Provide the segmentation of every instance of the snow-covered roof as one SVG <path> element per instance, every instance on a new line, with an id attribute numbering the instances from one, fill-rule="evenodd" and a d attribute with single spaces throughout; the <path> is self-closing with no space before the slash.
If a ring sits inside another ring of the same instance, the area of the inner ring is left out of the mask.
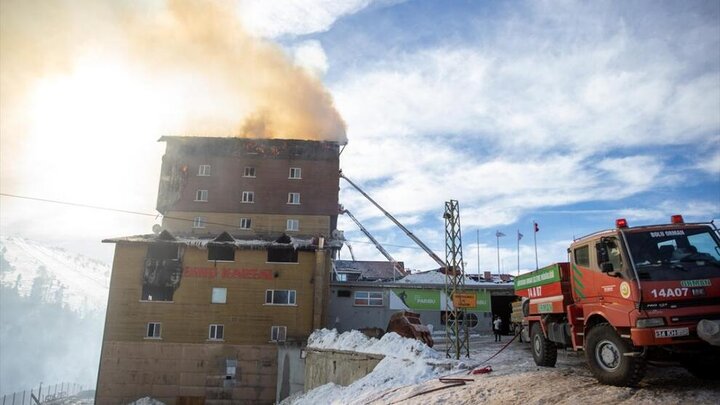
<path id="1" fill-rule="evenodd" d="M 337 272 L 342 273 L 348 273 L 359 274 L 359 279 L 364 280 L 391 280 L 396 277 L 399 278 L 405 274 L 395 269 L 396 264 L 401 271 L 404 268 L 403 263 L 399 262 L 395 263 L 386 261 L 361 261 L 339 260 L 334 260 L 333 263 Z"/>
<path id="2" fill-rule="evenodd" d="M 272 237 L 268 236 L 256 236 L 252 238 L 245 236 L 232 236 L 232 241 L 225 238 L 217 239 L 217 235 L 191 236 L 186 235 L 174 236 L 171 239 L 165 238 L 164 233 L 159 235 L 153 234 L 138 235 L 104 239 L 102 243 L 154 243 L 159 242 L 180 244 L 206 250 L 209 244 L 216 245 L 232 245 L 239 249 L 264 249 L 270 247 L 287 247 L 291 246 L 295 249 L 317 249 L 318 245 L 317 239 L 312 237 L 303 238 L 284 235 L 279 238 L 276 236 Z M 337 240 L 325 240 L 325 247 L 334 248 L 340 247 L 342 242 Z M 277 241 L 282 239 L 282 243 Z"/>
<path id="3" fill-rule="evenodd" d="M 396 283 L 403 284 L 445 284 L 446 276 L 445 274 L 437 270 L 433 270 L 426 272 L 411 274 L 397 281 Z M 466 275 L 465 278 L 465 285 L 493 285 L 497 284 L 496 282 L 486 281 L 476 281 Z"/>

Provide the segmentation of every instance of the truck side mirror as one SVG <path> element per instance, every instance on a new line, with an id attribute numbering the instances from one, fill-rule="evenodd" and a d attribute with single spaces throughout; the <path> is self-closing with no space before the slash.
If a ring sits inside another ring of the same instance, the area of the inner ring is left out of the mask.
<path id="1" fill-rule="evenodd" d="M 600 242 L 595 245 L 597 254 L 597 258 L 598 262 L 601 266 L 605 263 L 610 261 L 607 247 L 605 243 L 601 242 Z"/>

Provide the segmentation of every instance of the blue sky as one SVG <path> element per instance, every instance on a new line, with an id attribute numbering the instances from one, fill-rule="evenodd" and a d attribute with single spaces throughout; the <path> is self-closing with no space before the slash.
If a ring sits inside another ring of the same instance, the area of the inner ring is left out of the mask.
<path id="1" fill-rule="evenodd" d="M 497 271 L 496 229 L 508 235 L 501 239 L 501 268 L 510 273 L 517 271 L 516 230 L 524 233 L 520 248 L 520 269 L 535 268 L 531 222 L 539 222 L 538 251 L 540 265 L 562 260 L 571 238 L 613 226 L 617 217 L 626 217 L 631 225 L 667 222 L 671 214 L 684 214 L 687 220 L 704 221 L 720 217 L 720 3 L 713 1 L 658 2 L 654 1 L 431 1 L 311 0 L 291 2 L 235 1 L 236 18 L 253 37 L 279 45 L 293 62 L 306 68 L 327 88 L 347 126 L 348 144 L 340 159 L 343 171 L 443 257 L 444 227 L 442 216 L 445 200 L 456 199 L 460 204 L 465 259 L 469 271 L 477 271 L 476 235 L 479 230 L 480 270 Z M 47 172 L 62 173 L 63 165 L 45 163 L 42 174 L 25 162 L 51 161 L 53 155 L 13 155 L 20 167 L 8 166 L 8 128 L 3 127 L 3 191 L 153 212 L 162 145 L 154 142 L 166 128 L 161 124 L 139 127 L 136 118 L 169 101 L 159 115 L 172 116 L 176 98 L 192 100 L 197 90 L 186 93 L 167 92 L 173 97 L 145 96 L 152 104 L 123 105 L 123 119 L 100 112 L 97 121 L 79 129 L 101 134 L 122 130 L 122 143 L 100 135 L 74 139 L 95 157 L 80 162 L 87 166 L 106 161 L 110 186 L 93 182 L 94 192 L 87 196 L 83 179 L 65 175 L 62 185 L 48 180 Z M 100 238 L 149 232 L 153 219 L 120 217 L 47 207 L 34 203 L 17 204 L 3 199 L 2 232 L 42 238 L 109 261 L 113 246 L 97 246 Z M 412 269 L 431 269 L 435 264 L 373 206 L 341 180 L 340 199 L 396 258 Z M 339 220 L 359 259 L 382 260 L 381 256 L 347 217 Z M 116 92 L 150 88 L 154 81 L 133 82 L 133 68 L 110 64 L 101 66 L 99 77 L 111 66 L 121 66 Z M 92 3 L 73 17 L 78 21 L 86 18 L 108 27 L 107 11 Z M 93 53 L 93 60 L 121 60 L 123 52 L 111 53 L 119 42 L 97 40 L 103 53 Z M 101 103 L 108 91 L 89 94 L 76 110 Z M 151 0 L 141 10 L 149 16 L 166 6 L 166 2 Z M 50 139 L 52 129 L 39 135 L 12 141 L 19 143 Z M 102 156 L 108 145 L 131 159 Z M 98 66 L 77 64 L 66 73 L 73 78 L 81 66 L 93 73 Z M 97 37 L 117 35 L 97 28 Z"/>
<path id="2" fill-rule="evenodd" d="M 682 213 L 690 220 L 702 221 L 720 217 L 720 14 L 717 2 L 463 2 L 413 1 L 376 4 L 340 18 L 325 31 L 296 36 L 289 34 L 276 36 L 287 49 L 307 41 L 317 41 L 328 59 L 324 79 L 348 125 L 349 143 L 341 161 L 345 172 L 442 255 L 444 247 L 442 213 L 444 200 L 459 199 L 465 244 L 464 251 L 469 271 L 477 268 L 476 231 L 480 231 L 481 269 L 497 270 L 495 230 L 509 235 L 501 240 L 501 268 L 516 271 L 516 230 L 521 231 L 521 268 L 534 268 L 532 221 L 539 221 L 538 246 L 541 264 L 563 259 L 569 239 L 612 226 L 616 217 L 627 217 L 632 224 L 666 223 L 672 213 Z M 391 245 L 412 246 L 411 242 L 373 207 L 344 183 L 340 198 L 379 239 Z M 420 251 L 389 246 L 391 253 L 415 269 L 433 266 Z M 365 241 L 350 221 L 340 221 L 350 240 Z M 362 254 L 378 257 L 371 246 L 362 243 Z"/>

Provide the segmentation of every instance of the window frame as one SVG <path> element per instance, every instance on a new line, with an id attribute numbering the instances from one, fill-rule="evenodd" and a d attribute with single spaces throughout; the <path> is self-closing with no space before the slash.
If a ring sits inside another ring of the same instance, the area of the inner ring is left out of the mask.
<path id="1" fill-rule="evenodd" d="M 162 324 L 161 322 L 157 322 L 151 321 L 146 324 L 145 339 L 154 340 L 158 340 L 162 339 Z M 152 324 L 153 330 L 152 336 L 150 333 L 150 330 Z"/>
<path id="2" fill-rule="evenodd" d="M 384 295 L 382 291 L 355 291 L 353 295 L 353 306 L 370 307 L 384 307 Z M 372 304 L 373 299 L 376 303 L 378 299 L 380 300 L 380 304 Z M 364 298 L 360 297 L 359 296 L 364 294 L 368 295 Z M 364 304 L 363 305 L 362 300 L 364 300 L 368 303 Z M 370 295 L 379 295 L 379 298 L 377 296 L 373 297 Z"/>
<path id="3" fill-rule="evenodd" d="M 211 165 L 205 164 L 201 165 L 199 165 L 198 172 L 197 176 L 206 177 L 212 176 L 211 175 Z"/>
<path id="4" fill-rule="evenodd" d="M 242 217 L 244 218 L 240 218 L 239 229 L 246 230 L 251 230 L 252 228 L 252 218 L 246 217 Z M 247 222 L 246 223 L 246 224 L 243 223 Z"/>
<path id="5" fill-rule="evenodd" d="M 301 201 L 300 194 L 299 192 L 289 192 L 288 195 L 288 199 L 287 204 L 290 205 L 301 205 Z"/>
<path id="6" fill-rule="evenodd" d="M 297 290 L 272 289 L 265 289 L 265 301 L 264 305 L 281 306 L 297 306 Z M 287 303 L 278 303 L 274 302 L 275 300 L 275 293 L 280 291 L 287 292 Z"/>
<path id="7" fill-rule="evenodd" d="M 224 341 L 224 324 L 210 324 L 208 330 L 208 341 Z M 218 338 L 218 334 L 220 335 Z"/>
<path id="8" fill-rule="evenodd" d="M 290 166 L 289 171 L 288 179 L 302 179 L 302 169 L 299 167 L 291 167 Z M 293 174 L 296 174 L 296 176 L 293 176 Z"/>
<path id="9" fill-rule="evenodd" d="M 300 223 L 299 219 L 287 219 L 286 224 L 286 231 L 297 232 L 299 232 L 300 228 Z M 296 226 L 295 228 L 291 228 L 290 225 L 291 223 L 296 224 Z"/>
<path id="10" fill-rule="evenodd" d="M 243 177 L 248 178 L 256 178 L 256 168 L 253 166 L 245 166 L 243 172 Z"/>
<path id="11" fill-rule="evenodd" d="M 270 342 L 283 342 L 287 341 L 287 326 L 279 325 L 273 325 L 272 327 L 271 325 L 270 338 Z M 282 339 L 280 339 L 281 337 L 282 335 Z"/>
<path id="12" fill-rule="evenodd" d="M 241 202 L 245 204 L 251 204 L 255 202 L 254 195 L 254 191 L 243 191 L 242 193 Z"/>
<path id="13" fill-rule="evenodd" d="M 194 217 L 193 222 L 192 228 L 195 229 L 205 229 L 206 227 L 206 223 L 207 219 L 206 217 L 198 216 L 199 217 Z"/>
<path id="14" fill-rule="evenodd" d="M 207 189 L 198 189 L 196 192 L 195 198 L 194 202 L 208 202 L 209 193 Z"/>

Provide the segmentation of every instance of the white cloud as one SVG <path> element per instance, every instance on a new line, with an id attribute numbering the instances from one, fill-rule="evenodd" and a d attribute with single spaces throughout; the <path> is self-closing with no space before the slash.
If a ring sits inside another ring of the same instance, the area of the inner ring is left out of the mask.
<path id="1" fill-rule="evenodd" d="M 695 168 L 703 171 L 713 175 L 720 176 L 720 150 L 713 152 L 707 155 L 697 157 L 699 162 L 696 163 Z M 718 140 L 720 140 L 720 135 L 718 135 Z"/>
<path id="2" fill-rule="evenodd" d="M 246 28 L 253 34 L 261 37 L 274 38 L 286 35 L 301 35 L 325 31 L 329 29 L 335 21 L 344 16 L 353 14 L 369 6 L 374 0 L 306 0 L 286 1 L 242 0 L 238 2 L 239 15 Z"/>
<path id="3" fill-rule="evenodd" d="M 304 68 L 316 77 L 321 78 L 327 72 L 328 66 L 327 56 L 320 42 L 315 40 L 307 40 L 295 45 L 292 50 L 295 64 Z"/>

